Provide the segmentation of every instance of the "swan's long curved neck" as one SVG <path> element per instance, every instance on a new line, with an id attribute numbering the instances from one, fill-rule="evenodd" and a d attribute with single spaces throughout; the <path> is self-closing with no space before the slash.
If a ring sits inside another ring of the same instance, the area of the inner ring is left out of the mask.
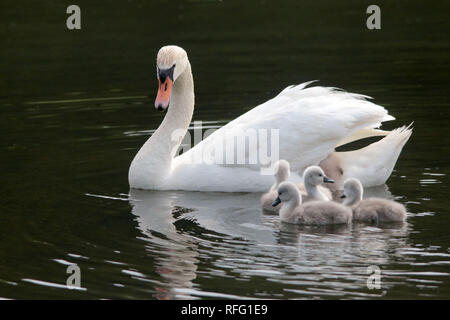
<path id="1" fill-rule="evenodd" d="M 188 128 L 192 118 L 194 107 L 194 89 L 193 78 L 190 64 L 188 62 L 185 70 L 176 80 L 173 84 L 169 107 L 166 116 L 156 131 L 145 143 L 136 155 L 130 167 L 129 178 L 131 186 L 137 188 L 146 181 L 154 185 L 161 184 L 170 172 L 173 158 Z"/>

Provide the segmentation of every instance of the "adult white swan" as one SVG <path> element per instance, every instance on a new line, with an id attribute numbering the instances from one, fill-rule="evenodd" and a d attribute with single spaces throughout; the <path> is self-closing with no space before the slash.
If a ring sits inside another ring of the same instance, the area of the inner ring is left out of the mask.
<path id="1" fill-rule="evenodd" d="M 394 119 L 384 108 L 366 100 L 366 96 L 344 92 L 334 88 L 318 87 L 307 87 L 308 83 L 288 87 L 274 98 L 254 108 L 226 125 L 183 154 L 175 157 L 176 152 L 191 121 L 194 108 L 194 85 L 190 62 L 184 49 L 177 46 L 165 46 L 160 49 L 157 56 L 157 69 L 159 85 L 155 106 L 159 111 L 167 110 L 164 120 L 153 135 L 143 145 L 131 163 L 129 171 L 129 187 L 141 189 L 215 191 L 235 192 L 246 191 L 255 192 L 267 190 L 273 182 L 273 176 L 269 174 L 261 174 L 260 169 L 263 164 L 256 154 L 263 143 L 259 139 L 256 150 L 245 150 L 245 164 L 217 163 L 206 150 L 212 149 L 221 151 L 225 158 L 227 152 L 238 152 L 226 148 L 227 143 L 247 130 L 260 130 L 279 129 L 279 157 L 290 162 L 294 180 L 302 180 L 295 173 L 302 173 L 307 166 L 319 164 L 324 158 L 338 159 L 337 167 L 345 179 L 347 172 L 361 181 L 364 186 L 383 184 L 390 175 L 402 148 L 411 134 L 411 129 L 402 128 L 373 144 L 342 157 L 330 157 L 337 146 L 366 137 L 389 134 L 377 129 L 381 122 Z M 258 163 L 250 161 L 258 157 Z M 333 167 L 334 162 L 326 164 Z"/>

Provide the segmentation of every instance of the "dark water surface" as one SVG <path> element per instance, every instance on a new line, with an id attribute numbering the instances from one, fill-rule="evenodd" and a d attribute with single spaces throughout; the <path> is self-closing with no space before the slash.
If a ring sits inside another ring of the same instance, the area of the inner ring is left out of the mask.
<path id="1" fill-rule="evenodd" d="M 449 36 L 450 6 L 448 1 L 376 1 L 382 12 L 382 30 L 370 31 L 365 27 L 367 1 L 324 2 L 315 0 L 278 2 L 154 1 L 76 1 L 82 12 L 82 31 L 68 31 L 65 26 L 67 1 L 2 1 L 0 8 L 0 169 L 0 298 L 137 298 L 141 299 L 194 298 L 450 298 L 450 220 L 448 183 L 449 167 Z M 196 97 L 195 119 L 219 127 L 276 94 L 288 85 L 320 78 L 319 85 L 329 85 L 372 96 L 398 119 L 385 125 L 387 130 L 414 121 L 414 130 L 387 185 L 367 191 L 385 197 L 393 197 L 406 205 L 410 213 L 407 225 L 383 227 L 362 225 L 334 228 L 305 228 L 280 224 L 276 216 L 261 215 L 258 194 L 129 191 L 127 176 L 132 157 L 163 118 L 152 106 L 156 91 L 155 58 L 159 46 L 176 43 L 188 51 L 194 74 Z M 67 265 L 74 263 L 81 267 L 81 290 L 66 289 Z M 368 265 L 381 267 L 382 289 L 369 290 L 366 285 Z"/>

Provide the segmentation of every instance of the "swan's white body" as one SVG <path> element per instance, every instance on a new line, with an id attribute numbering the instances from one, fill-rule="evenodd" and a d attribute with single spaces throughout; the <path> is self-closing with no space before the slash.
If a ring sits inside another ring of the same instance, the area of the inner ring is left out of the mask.
<path id="1" fill-rule="evenodd" d="M 310 165 L 316 165 L 334 151 L 335 147 L 348 142 L 366 137 L 378 135 L 386 135 L 386 131 L 376 130 L 382 122 L 394 119 L 384 108 L 366 100 L 366 96 L 344 92 L 333 88 L 319 87 L 307 87 L 311 82 L 286 88 L 274 98 L 256 107 L 232 121 L 180 156 L 174 157 L 191 120 L 194 107 L 194 88 L 190 64 L 183 49 L 173 46 L 161 48 L 158 57 L 158 67 L 171 67 L 172 60 L 176 61 L 174 84 L 170 99 L 170 107 L 161 125 L 138 152 L 130 167 L 129 182 L 132 188 L 147 189 L 240 192 L 263 192 L 273 184 L 273 176 L 260 174 L 261 162 L 250 164 L 253 155 L 252 151 L 246 150 L 245 164 L 232 165 L 228 164 L 218 164 L 212 156 L 203 152 L 212 148 L 222 151 L 225 159 L 227 152 L 225 144 L 248 130 L 271 129 L 279 129 L 279 158 L 289 161 L 292 172 L 301 172 Z M 386 157 L 382 149 L 370 155 L 370 165 L 390 167 L 394 166 L 403 144 L 399 148 L 394 140 L 397 157 Z M 362 173 L 354 174 L 364 185 L 372 183 L 374 179 Z M 389 176 L 382 172 L 376 183 L 383 184 Z M 292 181 L 303 181 L 298 174 L 293 173 L 291 177 Z M 354 154 L 354 161 L 358 158 L 358 154 Z M 258 140 L 258 149 L 262 142 Z"/>

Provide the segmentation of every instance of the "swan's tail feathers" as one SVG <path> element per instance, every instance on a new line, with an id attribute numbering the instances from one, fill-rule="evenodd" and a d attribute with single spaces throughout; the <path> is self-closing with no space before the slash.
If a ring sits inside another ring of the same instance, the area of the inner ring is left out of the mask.
<path id="1" fill-rule="evenodd" d="M 375 186 L 384 184 L 391 174 L 401 152 L 404 146 L 412 134 L 412 122 L 410 125 L 401 127 L 393 130 L 387 134 L 384 138 L 361 149 L 347 152 L 337 152 L 336 154 L 343 172 L 343 180 L 352 177 L 358 178 L 365 187 Z"/>
<path id="2" fill-rule="evenodd" d="M 391 121 L 396 119 L 396 118 L 388 114 L 383 118 L 382 122 L 383 120 L 383 122 L 387 121 Z"/>
<path id="3" fill-rule="evenodd" d="M 352 142 L 366 138 L 377 136 L 384 136 L 388 135 L 391 131 L 387 131 L 373 128 L 366 128 L 358 131 L 352 135 L 348 137 L 347 137 L 338 143 L 336 147 L 339 147 Z"/>

